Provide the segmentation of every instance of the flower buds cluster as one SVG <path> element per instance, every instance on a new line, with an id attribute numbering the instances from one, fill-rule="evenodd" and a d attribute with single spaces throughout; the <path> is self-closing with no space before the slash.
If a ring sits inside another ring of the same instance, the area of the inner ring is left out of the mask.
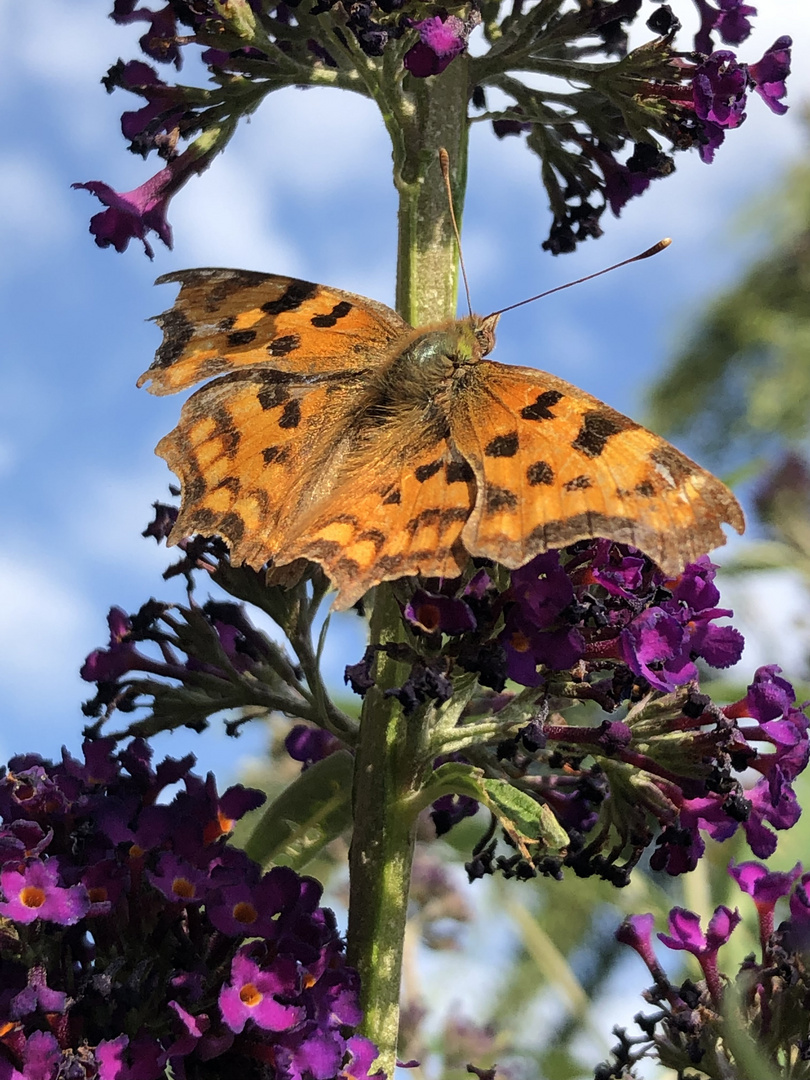
<path id="1" fill-rule="evenodd" d="M 654 986 L 644 994 L 647 1001 L 659 1007 L 655 1014 L 635 1018 L 644 1035 L 634 1039 L 617 1029 L 620 1041 L 613 1051 L 613 1061 L 597 1068 L 596 1080 L 636 1076 L 631 1067 L 654 1049 L 661 1062 L 678 1071 L 691 1067 L 706 1070 L 700 1075 L 734 1075 L 735 1056 L 741 1053 L 749 1068 L 754 1060 L 761 1076 L 781 1074 L 780 1063 L 787 1060 L 807 1062 L 810 1048 L 807 1030 L 807 1000 L 810 989 L 810 972 L 807 965 L 810 946 L 810 873 L 803 873 L 801 863 L 788 872 L 772 871 L 761 863 L 753 861 L 729 865 L 729 872 L 742 891 L 752 898 L 759 922 L 761 950 L 759 957 L 748 956 L 734 980 L 720 969 L 719 952 L 742 921 L 739 911 L 723 905 L 717 907 L 704 932 L 696 913 L 676 906 L 669 914 L 668 932 L 656 935 L 668 949 L 691 953 L 699 963 L 704 979 L 673 985 L 656 956 L 652 939 L 655 920 L 652 914 L 628 916 L 617 932 L 616 939 L 636 950 L 654 979 Z M 775 909 L 789 897 L 789 916 L 775 928 Z M 729 1034 L 729 1023 L 738 1031 L 736 1038 Z"/>
<path id="2" fill-rule="evenodd" d="M 433 80 L 464 55 L 469 69 L 466 79 L 474 119 L 491 121 L 498 136 L 526 133 L 528 148 L 539 156 L 554 223 L 544 246 L 556 255 L 602 233 L 600 219 L 608 205 L 617 216 L 626 202 L 675 169 L 672 152 L 695 147 L 708 163 L 729 130 L 743 123 L 747 93 L 755 89 L 774 112 L 783 113 L 792 40 L 781 36 L 756 63 L 742 63 L 731 49 L 716 50 L 716 42 L 738 46 L 749 36 L 755 8 L 735 0 L 720 0 L 720 6 L 695 0 L 701 20 L 691 55 L 674 46 L 680 23 L 667 3 L 658 7 L 646 25 L 657 38 L 627 54 L 627 28 L 639 16 L 640 2 L 571 3 L 561 0 L 525 10 L 518 1 L 509 10 L 489 0 L 467 0 L 450 10 L 414 0 L 323 0 L 289 3 L 285 0 L 169 0 L 156 10 L 133 0 L 115 0 L 112 17 L 118 24 L 143 24 L 140 45 L 146 60 L 117 61 L 102 81 L 109 92 L 119 87 L 138 96 L 143 104 L 122 114 L 121 128 L 134 154 L 155 153 L 166 162 L 160 171 L 133 191 L 120 193 L 98 180 L 76 185 L 98 197 L 106 208 L 92 217 L 90 229 L 98 245 L 123 251 L 134 238 L 151 258 L 150 231 L 171 248 L 172 235 L 167 216 L 170 200 L 191 176 L 204 170 L 229 141 L 239 121 L 254 111 L 268 93 L 285 86 L 325 85 L 375 96 L 385 115 L 406 126 L 416 109 L 416 81 Z M 163 79 L 153 63 L 180 69 L 185 55 L 199 59 L 211 75 L 208 87 L 173 84 Z M 468 54 L 470 33 L 481 24 L 489 50 Z M 548 93 L 525 81 L 526 70 L 546 77 Z M 507 103 L 496 112 L 486 111 L 489 92 Z"/>

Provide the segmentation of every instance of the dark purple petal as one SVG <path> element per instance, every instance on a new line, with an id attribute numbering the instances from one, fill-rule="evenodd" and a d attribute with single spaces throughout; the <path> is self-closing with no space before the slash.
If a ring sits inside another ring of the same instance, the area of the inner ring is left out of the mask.
<path id="1" fill-rule="evenodd" d="M 722 128 L 734 128 L 740 125 L 745 118 L 747 79 L 747 70 L 737 62 L 735 55 L 729 51 L 716 51 L 695 69 L 692 85 L 695 112 L 700 120 L 717 125 Z"/>
<path id="2" fill-rule="evenodd" d="M 403 611 L 405 618 L 416 627 L 428 633 L 438 632 L 450 635 L 457 635 L 476 629 L 477 623 L 474 615 L 470 608 L 463 600 L 428 592 L 420 587 L 414 593 L 412 598 Z"/>
<path id="3" fill-rule="evenodd" d="M 755 89 L 773 112 L 782 115 L 789 109 L 781 100 L 787 93 L 785 80 L 790 71 L 792 38 L 783 35 L 766 52 L 760 61 L 749 66 L 749 74 L 755 85 Z"/>

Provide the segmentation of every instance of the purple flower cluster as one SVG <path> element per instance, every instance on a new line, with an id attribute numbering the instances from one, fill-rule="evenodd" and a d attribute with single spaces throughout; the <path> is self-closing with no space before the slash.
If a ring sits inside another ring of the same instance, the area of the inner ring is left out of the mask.
<path id="1" fill-rule="evenodd" d="M 473 671 L 484 690 L 469 702 L 459 727 L 483 714 L 509 716 L 517 697 L 505 688 L 508 680 L 537 690 L 533 718 L 527 705 L 525 726 L 499 744 L 495 753 L 462 751 L 465 762 L 489 769 L 514 783 L 516 777 L 533 798 L 549 807 L 569 837 L 565 856 L 555 861 L 541 857 L 546 872 L 557 874 L 565 864 L 583 876 L 596 873 L 621 885 L 645 849 L 654 845 L 651 866 L 675 876 L 694 869 L 705 849 L 705 834 L 721 842 L 742 829 L 753 854 L 762 859 L 774 852 L 778 831 L 792 828 L 800 813 L 793 784 L 810 759 L 809 721 L 777 666 L 759 668 L 744 698 L 721 709 L 699 692 L 697 661 L 721 669 L 739 661 L 744 643 L 740 632 L 722 621 L 733 613 L 720 605 L 715 566 L 704 556 L 670 580 L 641 552 L 603 539 L 540 555 L 504 579 L 495 569 L 480 568 L 466 584 L 453 581 L 415 589 L 402 609 L 410 640 L 380 647 L 394 660 L 411 663 L 411 674 L 402 686 L 385 692 L 399 699 L 405 712 L 440 706 L 452 698 L 458 676 Z M 593 726 L 569 724 L 548 711 L 552 701 L 595 701 L 607 715 Z M 520 860 L 494 858 L 495 841 L 480 851 L 467 870 L 475 877 L 494 869 L 531 874 Z M 434 818 L 444 831 L 476 808 L 474 801 L 447 797 L 434 807 Z M 347 669 L 347 680 L 362 695 L 374 684 L 375 649 L 367 649 L 363 660 Z M 606 859 L 601 850 L 616 833 L 621 840 Z M 619 720 L 610 716 L 620 707 L 628 710 Z M 616 862 L 625 844 L 626 863 Z"/>
<path id="2" fill-rule="evenodd" d="M 508 678 L 524 686 L 540 686 L 556 673 L 580 664 L 617 661 L 653 689 L 669 692 L 697 678 L 696 658 L 716 668 L 728 668 L 740 659 L 744 643 L 741 633 L 731 627 L 716 624 L 733 613 L 719 606 L 719 593 L 714 583 L 716 568 L 706 556 L 688 566 L 677 580 L 669 580 L 640 552 L 603 539 L 541 554 L 511 574 L 511 587 L 500 594 L 484 570 L 457 597 L 418 589 L 404 611 L 405 619 L 418 631 L 471 638 L 457 650 L 464 666 L 484 674 L 484 683 L 500 691 Z M 492 644 L 498 645 L 503 659 L 499 670 L 487 680 L 484 665 L 492 666 Z M 472 640 L 480 641 L 481 662 L 476 665 Z M 485 640 L 503 615 L 502 628 Z"/>
<path id="3" fill-rule="evenodd" d="M 149 747 L 139 739 L 115 754 L 112 739 L 85 743 L 83 762 L 65 752 L 55 767 L 33 754 L 12 759 L 0 783 L 0 915 L 6 924 L 0 938 L 0 1075 L 11 1080 L 52 1080 L 71 1073 L 77 1061 L 86 1080 L 157 1080 L 169 1070 L 173 1076 L 242 1074 L 262 1063 L 279 1080 L 366 1080 L 377 1049 L 354 1032 L 361 1020 L 356 972 L 347 966 L 332 912 L 319 906 L 321 885 L 282 866 L 266 872 L 226 841 L 235 821 L 264 801 L 263 794 L 237 785 L 218 796 L 212 775 L 204 781 L 189 771 L 194 759 L 166 760 L 153 769 Z M 157 802 L 169 786 L 183 785 L 171 801 Z"/>
<path id="4" fill-rule="evenodd" d="M 731 863 L 727 870 L 742 892 L 752 898 L 759 922 L 761 954 L 758 960 L 752 955 L 745 959 L 737 977 L 738 1001 L 744 1015 L 734 1017 L 765 1050 L 774 1056 L 774 1076 L 780 1052 L 802 1050 L 802 1060 L 807 1060 L 806 994 L 807 986 L 806 960 L 810 939 L 810 873 L 804 873 L 800 862 L 789 871 L 773 871 L 760 862 Z M 673 1068 L 699 1063 L 707 1052 L 716 1054 L 724 1017 L 725 987 L 733 982 L 729 975 L 720 971 L 718 954 L 742 920 L 739 910 L 719 905 L 703 931 L 698 914 L 678 906 L 670 910 L 668 932 L 656 935 L 669 950 L 690 952 L 697 960 L 703 973 L 703 984 L 694 984 L 688 979 L 680 986 L 672 985 L 656 955 L 653 943 L 655 919 L 651 913 L 628 916 L 616 932 L 616 939 L 634 949 L 645 963 L 654 981 L 654 987 L 645 994 L 647 1000 L 662 1007 L 657 1016 L 636 1018 L 648 1038 L 636 1041 L 625 1038 L 614 1050 L 613 1072 L 597 1070 L 597 1077 L 622 1075 L 620 1066 L 629 1067 L 645 1053 L 632 1051 L 633 1044 L 644 1043 L 654 1035 L 662 1058 Z M 787 918 L 775 928 L 775 909 L 788 898 Z"/>
<path id="5" fill-rule="evenodd" d="M 781 115 L 788 110 L 782 99 L 786 93 L 786 79 L 790 71 L 792 39 L 785 36 L 780 38 L 768 49 L 759 62 L 750 65 L 738 62 L 733 51 L 721 50 L 713 53 L 695 68 L 692 80 L 692 108 L 702 127 L 700 155 L 704 162 L 711 163 L 715 152 L 724 139 L 725 131 L 736 128 L 745 120 L 748 90 L 754 89 L 774 113 Z"/>

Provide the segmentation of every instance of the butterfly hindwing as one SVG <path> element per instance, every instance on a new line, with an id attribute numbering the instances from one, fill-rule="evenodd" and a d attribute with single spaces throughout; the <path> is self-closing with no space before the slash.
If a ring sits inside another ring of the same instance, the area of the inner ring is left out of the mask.
<path id="1" fill-rule="evenodd" d="M 157 450 L 180 479 L 183 498 L 181 512 L 170 540 L 174 542 L 194 532 L 222 536 L 229 544 L 234 564 L 245 562 L 257 569 L 278 553 L 285 539 L 287 525 L 317 496 L 317 478 L 329 476 L 335 451 L 335 431 L 340 429 L 340 417 L 348 424 L 359 390 L 357 383 L 349 378 L 312 377 L 308 380 L 288 379 L 278 373 L 246 371 L 220 377 L 197 391 L 184 406 L 178 426 L 159 443 Z"/>
<path id="2" fill-rule="evenodd" d="M 326 498 L 301 519 L 298 535 L 290 534 L 284 546 L 284 559 L 302 558 L 320 563 L 338 591 L 333 607 L 340 609 L 352 605 L 371 587 L 383 581 L 414 575 L 454 578 L 461 574 L 469 559 L 459 539 L 475 500 L 475 482 L 469 466 L 453 451 L 446 438 L 413 440 L 414 433 L 394 420 L 374 440 L 375 445 L 346 466 Z"/>
<path id="3" fill-rule="evenodd" d="M 486 360 L 477 365 L 474 387 L 455 401 L 451 419 L 452 441 L 474 471 L 478 488 L 476 504 L 461 538 L 469 552 L 515 568 L 542 551 L 600 535 L 641 548 L 669 573 L 676 574 L 688 562 L 725 541 L 721 526 L 726 521 L 741 532 L 744 526 L 742 513 L 734 497 L 722 483 L 659 437 L 579 389 L 551 375 L 534 369 L 507 366 Z"/>

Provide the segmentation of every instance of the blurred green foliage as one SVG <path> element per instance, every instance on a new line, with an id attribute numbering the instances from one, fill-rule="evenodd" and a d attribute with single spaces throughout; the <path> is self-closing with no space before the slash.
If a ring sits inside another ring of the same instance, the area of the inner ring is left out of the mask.
<path id="1" fill-rule="evenodd" d="M 720 464 L 751 462 L 761 453 L 773 453 L 774 448 L 807 444 L 810 402 L 810 163 L 803 161 L 794 166 L 783 182 L 746 213 L 747 225 L 766 240 L 766 251 L 743 272 L 739 280 L 709 301 L 705 311 L 696 314 L 687 339 L 666 373 L 651 387 L 648 420 L 655 431 L 684 437 L 702 457 Z"/>

